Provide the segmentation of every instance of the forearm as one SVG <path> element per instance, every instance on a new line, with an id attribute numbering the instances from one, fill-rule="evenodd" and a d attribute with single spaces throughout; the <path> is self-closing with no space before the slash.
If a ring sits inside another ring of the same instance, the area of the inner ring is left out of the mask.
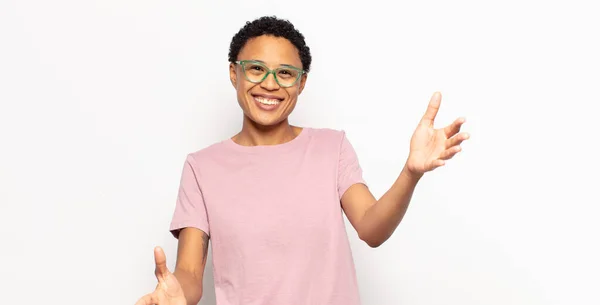
<path id="1" fill-rule="evenodd" d="M 176 268 L 173 274 L 174 274 L 183 290 L 186 300 L 188 305 L 197 305 L 200 300 L 202 296 L 202 276 L 195 275 L 192 273 Z"/>
<path id="2" fill-rule="evenodd" d="M 407 210 L 416 186 L 422 175 L 410 173 L 405 167 L 389 190 L 373 205 L 366 211 L 361 221 L 359 234 L 361 239 L 368 243 L 372 247 L 377 247 L 387 240 L 393 233 L 403 218 Z"/>

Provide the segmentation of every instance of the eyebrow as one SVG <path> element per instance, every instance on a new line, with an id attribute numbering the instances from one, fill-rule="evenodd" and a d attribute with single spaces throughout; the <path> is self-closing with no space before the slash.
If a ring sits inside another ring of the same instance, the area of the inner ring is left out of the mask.
<path id="1" fill-rule="evenodd" d="M 296 66 L 288 64 L 281 64 L 280 66 L 290 67 L 294 68 L 298 68 Z M 267 63 L 263 61 L 258 59 L 252 59 L 252 60 L 265 64 Z"/>

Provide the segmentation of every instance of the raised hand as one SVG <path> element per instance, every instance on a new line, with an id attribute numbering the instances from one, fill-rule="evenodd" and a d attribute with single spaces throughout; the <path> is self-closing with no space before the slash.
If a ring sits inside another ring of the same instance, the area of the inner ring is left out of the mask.
<path id="1" fill-rule="evenodd" d="M 158 281 L 155 291 L 144 296 L 137 301 L 135 305 L 187 305 L 183 290 L 176 278 L 168 269 L 166 265 L 166 257 L 163 250 L 159 247 L 154 248 L 155 265 L 156 264 L 155 274 Z"/>
<path id="2" fill-rule="evenodd" d="M 410 151 L 406 166 L 409 171 L 414 174 L 420 175 L 444 165 L 446 160 L 448 160 L 461 151 L 461 143 L 469 138 L 469 134 L 464 132 L 459 133 L 462 125 L 466 120 L 460 117 L 447 127 L 438 129 L 434 129 L 434 121 L 441 104 L 441 93 L 435 92 L 431 98 L 426 112 L 422 118 L 412 136 L 410 143 Z"/>

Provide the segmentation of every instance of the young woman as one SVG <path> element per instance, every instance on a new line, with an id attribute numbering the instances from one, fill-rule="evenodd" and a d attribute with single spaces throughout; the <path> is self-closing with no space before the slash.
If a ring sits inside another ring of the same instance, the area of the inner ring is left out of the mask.
<path id="1" fill-rule="evenodd" d="M 190 305 L 199 303 L 202 295 L 202 284 L 209 238 L 212 246 L 216 305 L 359 305 L 360 301 L 352 256 L 343 219 L 344 213 L 360 238 L 372 247 L 377 247 L 388 239 L 402 220 L 416 185 L 424 173 L 441 166 L 461 150 L 460 145 L 469 135 L 459 131 L 465 119 L 460 118 L 444 129 L 434 129 L 433 123 L 440 104 L 440 94 L 435 92 L 410 142 L 410 152 L 404 167 L 389 190 L 378 201 L 371 193 L 365 183 L 356 154 L 343 131 L 294 126 L 287 120 L 305 86 L 311 62 L 310 51 L 301 34 L 287 21 L 271 17 L 264 17 L 248 23 L 234 36 L 230 46 L 229 61 L 230 78 L 244 116 L 242 130 L 232 137 L 188 155 L 185 161 L 179 192 L 170 229 L 178 241 L 177 261 L 173 274 L 167 268 L 164 252 L 158 246 L 155 251 L 157 286 L 155 291 L 141 298 L 137 305 Z"/>

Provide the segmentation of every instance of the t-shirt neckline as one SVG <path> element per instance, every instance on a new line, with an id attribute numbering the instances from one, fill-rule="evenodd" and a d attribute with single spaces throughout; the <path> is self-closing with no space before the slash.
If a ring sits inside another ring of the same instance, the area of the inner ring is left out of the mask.
<path id="1" fill-rule="evenodd" d="M 303 127 L 299 134 L 291 140 L 283 143 L 270 145 L 261 145 L 251 146 L 241 145 L 237 143 L 231 138 L 226 139 L 223 143 L 227 146 L 238 151 L 255 153 L 262 152 L 270 152 L 286 150 L 291 149 L 300 145 L 304 142 L 308 135 L 309 131 L 310 131 L 308 127 Z"/>

